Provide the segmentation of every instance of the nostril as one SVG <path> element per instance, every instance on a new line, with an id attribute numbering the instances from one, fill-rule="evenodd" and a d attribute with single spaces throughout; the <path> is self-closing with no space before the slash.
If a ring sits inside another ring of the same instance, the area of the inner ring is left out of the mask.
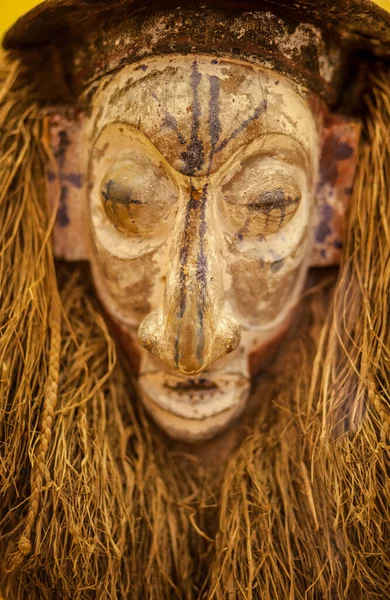
<path id="1" fill-rule="evenodd" d="M 144 318 L 138 329 L 138 338 L 141 345 L 150 352 L 159 356 L 158 349 L 160 341 L 161 335 L 159 337 L 159 331 L 161 332 L 163 328 L 163 322 L 162 315 L 157 312 L 152 312 Z"/>
<path id="2" fill-rule="evenodd" d="M 236 349 L 240 342 L 241 338 L 241 329 L 238 323 L 234 320 L 226 316 L 225 316 L 220 319 L 214 339 L 212 351 L 212 356 L 210 362 L 212 362 L 230 353 Z"/>

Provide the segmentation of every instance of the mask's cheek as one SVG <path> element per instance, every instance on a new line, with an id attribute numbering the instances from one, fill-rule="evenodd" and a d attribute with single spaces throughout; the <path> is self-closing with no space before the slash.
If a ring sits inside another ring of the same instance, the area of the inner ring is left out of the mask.
<path id="1" fill-rule="evenodd" d="M 91 261 L 93 278 L 96 289 L 110 323 L 110 328 L 115 338 L 121 345 L 134 371 L 138 374 L 143 355 L 145 351 L 138 342 L 137 331 L 139 325 L 148 313 L 155 309 L 162 296 L 164 285 L 160 262 L 157 257 L 157 252 L 152 252 L 137 258 L 120 259 L 114 253 L 98 244 L 94 247 L 93 257 Z"/>
<path id="2" fill-rule="evenodd" d="M 294 308 L 299 300 L 300 294 L 305 282 L 307 271 L 306 253 L 297 248 L 296 256 L 289 256 L 284 259 L 280 258 L 271 263 L 259 259 L 237 256 L 229 264 L 230 286 L 226 296 L 231 312 L 235 318 L 243 327 L 240 347 L 241 353 L 241 358 L 245 363 L 245 371 L 251 377 L 272 360 L 290 325 L 294 314 Z"/>
<path id="3" fill-rule="evenodd" d="M 250 258 L 240 255 L 232 256 L 228 264 L 230 284 L 226 297 L 233 315 L 244 328 L 260 331 L 271 338 L 286 320 L 298 299 L 304 283 L 307 271 L 307 263 L 303 249 L 298 247 L 295 253 L 286 257 L 277 256 L 274 262 L 266 262 L 259 258 Z"/>
<path id="4" fill-rule="evenodd" d="M 106 310 L 114 322 L 126 330 L 136 331 L 139 325 L 146 315 L 156 308 L 161 299 L 164 287 L 164 277 L 157 251 L 135 258 L 120 259 L 108 250 L 99 247 L 95 249 L 92 264 L 92 269 L 95 285 L 100 298 Z"/>

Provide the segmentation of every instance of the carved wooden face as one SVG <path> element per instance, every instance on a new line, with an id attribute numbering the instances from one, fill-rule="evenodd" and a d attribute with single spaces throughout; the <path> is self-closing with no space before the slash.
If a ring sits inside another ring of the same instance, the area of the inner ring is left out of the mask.
<path id="1" fill-rule="evenodd" d="M 248 63 L 199 55 L 162 57 L 126 67 L 103 81 L 94 97 L 90 121 L 89 194 L 90 220 L 93 235 L 91 259 L 96 287 L 108 313 L 127 336 L 132 357 L 139 358 L 139 381 L 142 398 L 153 417 L 172 435 L 186 439 L 203 439 L 216 433 L 242 411 L 249 393 L 250 377 L 286 328 L 305 281 L 311 253 L 313 201 L 312 190 L 316 175 L 319 146 L 316 122 L 303 95 L 284 78 Z"/>

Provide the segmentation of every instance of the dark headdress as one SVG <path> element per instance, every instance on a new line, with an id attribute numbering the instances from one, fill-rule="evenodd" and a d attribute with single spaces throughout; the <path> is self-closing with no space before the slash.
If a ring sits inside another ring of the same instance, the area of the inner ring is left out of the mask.
<path id="1" fill-rule="evenodd" d="M 54 85 L 57 95 L 59 89 L 67 87 L 69 92 L 77 95 L 82 88 L 95 79 L 127 63 L 158 53 L 183 53 L 211 51 L 217 55 L 232 56 L 263 62 L 323 96 L 329 102 L 334 103 L 340 88 L 351 75 L 351 63 L 372 57 L 390 57 L 390 14 L 369 0 L 307 0 L 300 2 L 270 0 L 185 2 L 125 0 L 46 0 L 17 21 L 5 36 L 3 44 L 6 49 L 21 51 L 29 62 L 35 55 L 40 64 L 39 72 L 48 80 L 58 79 Z M 286 52 L 285 39 L 298 31 L 302 24 L 306 25 L 304 40 L 295 41 L 295 46 Z M 333 73 L 325 75 L 321 70 L 321 62 L 325 56 Z M 342 60 L 338 59 L 335 69 L 335 55 L 342 55 Z M 236 25 L 238 15 L 240 19 L 239 30 Z M 267 18 L 256 18 L 261 13 Z M 164 15 L 164 22 L 158 20 Z"/>

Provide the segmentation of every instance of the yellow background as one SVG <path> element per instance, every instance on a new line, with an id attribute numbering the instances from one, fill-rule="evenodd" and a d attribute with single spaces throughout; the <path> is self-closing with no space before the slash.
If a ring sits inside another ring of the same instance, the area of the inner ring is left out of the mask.
<path id="1" fill-rule="evenodd" d="M 29 10 L 40 3 L 42 0 L 0 0 L 0 38 L 2 38 L 4 34 L 11 25 L 21 16 Z"/>
<path id="2" fill-rule="evenodd" d="M 35 6 L 40 3 L 41 0 L 0 0 L 0 38 L 2 38 L 5 32 L 13 23 L 16 19 Z M 376 3 L 390 12 L 390 0 L 375 0 Z"/>

